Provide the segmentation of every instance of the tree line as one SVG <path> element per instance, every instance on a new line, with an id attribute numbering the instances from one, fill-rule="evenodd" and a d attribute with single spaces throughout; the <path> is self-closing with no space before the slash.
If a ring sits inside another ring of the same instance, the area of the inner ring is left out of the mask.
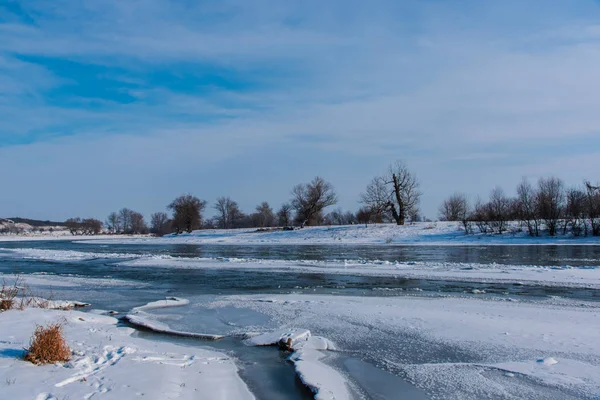
<path id="1" fill-rule="evenodd" d="M 339 208 L 326 213 L 327 209 L 337 204 L 338 197 L 331 183 L 318 176 L 309 182 L 295 185 L 290 192 L 290 199 L 276 211 L 266 201 L 259 203 L 251 213 L 243 212 L 238 203 L 229 197 L 219 197 L 211 207 L 216 215 L 212 218 L 204 218 L 209 203 L 191 194 L 181 195 L 166 206 L 167 212 L 152 213 L 148 224 L 141 213 L 125 208 L 108 216 L 103 226 L 112 233 L 135 234 L 151 233 L 160 236 L 171 233 L 181 233 L 201 229 L 268 228 L 279 227 L 283 229 L 319 225 L 342 225 L 358 223 L 363 224 L 390 222 L 400 225 L 421 220 L 419 205 L 422 194 L 416 174 L 402 161 L 395 161 L 380 175 L 373 178 L 360 196 L 361 207 L 356 213 L 346 212 Z M 475 228 L 482 233 L 503 233 L 510 229 L 509 221 L 515 221 L 532 236 L 539 236 L 543 231 L 554 237 L 558 233 L 572 232 L 574 236 L 600 235 L 600 188 L 587 182 L 581 188 L 567 188 L 562 180 L 554 177 L 540 179 L 535 186 L 525 179 L 516 187 L 516 197 L 508 197 L 500 186 L 493 189 L 487 201 L 477 199 L 472 205 L 465 194 L 456 193 L 445 199 L 439 209 L 439 220 L 461 222 L 466 233 L 476 233 Z M 102 230 L 103 223 L 97 220 L 73 218 L 66 222 L 72 233 L 82 233 L 95 234 Z"/>
<path id="2" fill-rule="evenodd" d="M 290 192 L 290 199 L 275 211 L 267 201 L 259 203 L 251 213 L 244 213 L 237 202 L 229 197 L 219 197 L 212 206 L 216 215 L 212 218 L 204 218 L 209 203 L 191 194 L 185 194 L 176 198 L 166 207 L 169 212 L 158 212 L 151 214 L 148 223 L 142 214 L 127 208 L 109 214 L 104 223 L 95 219 L 70 218 L 65 224 L 72 234 L 99 234 L 105 227 L 110 233 L 129 234 L 143 234 L 150 233 L 160 236 L 170 233 L 181 233 L 201 229 L 267 228 L 278 227 L 285 229 L 318 225 L 342 225 L 358 223 L 367 224 L 393 221 L 402 226 L 407 220 L 414 221 L 418 220 L 420 193 L 417 178 L 403 163 L 398 161 L 390 166 L 384 174 L 373 179 L 361 196 L 362 207 L 355 213 L 338 208 L 326 213 L 326 209 L 337 204 L 338 197 L 332 184 L 321 177 L 317 176 L 309 182 L 295 185 Z"/>
<path id="3" fill-rule="evenodd" d="M 462 222 L 466 234 L 475 233 L 475 228 L 482 233 L 503 233 L 510 229 L 509 221 L 518 221 L 520 229 L 524 230 L 532 237 L 540 236 L 544 232 L 550 236 L 571 233 L 575 236 L 600 236 L 600 188 L 586 181 L 582 187 L 567 187 L 561 179 L 554 177 L 546 177 L 538 180 L 537 185 L 534 185 L 524 178 L 516 187 L 516 197 L 508 197 L 500 186 L 493 189 L 487 201 L 477 199 L 472 205 L 464 194 L 456 193 L 447 198 L 439 208 L 439 220 Z"/>

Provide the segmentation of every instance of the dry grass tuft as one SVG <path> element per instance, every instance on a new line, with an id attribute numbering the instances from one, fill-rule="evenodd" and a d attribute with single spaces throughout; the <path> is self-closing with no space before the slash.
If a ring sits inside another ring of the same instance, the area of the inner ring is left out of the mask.
<path id="1" fill-rule="evenodd" d="M 71 351 L 66 342 L 63 336 L 63 326 L 59 323 L 55 323 L 47 326 L 48 327 L 37 326 L 35 331 L 31 340 L 30 346 L 24 359 L 38 365 L 69 361 L 71 357 Z"/>
<path id="2" fill-rule="evenodd" d="M 53 295 L 52 291 L 49 295 L 43 296 L 37 295 L 25 282 L 21 275 L 18 275 L 13 284 L 8 284 L 4 279 L 0 288 L 0 312 L 15 309 L 23 310 L 30 307 L 48 309 L 52 303 Z"/>
<path id="3" fill-rule="evenodd" d="M 5 280 L 2 281 L 2 285 L 0 288 L 0 311 L 6 311 L 12 309 L 15 304 L 15 300 L 19 292 L 19 288 L 20 280 L 18 277 L 14 284 L 15 285 L 8 285 Z"/>

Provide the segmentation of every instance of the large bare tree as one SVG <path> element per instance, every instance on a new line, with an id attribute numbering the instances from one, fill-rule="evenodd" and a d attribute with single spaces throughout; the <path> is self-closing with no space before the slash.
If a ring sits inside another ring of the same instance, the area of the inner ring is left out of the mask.
<path id="1" fill-rule="evenodd" d="M 180 233 L 184 231 L 188 232 L 188 233 L 200 228 L 202 219 L 202 213 L 206 206 L 206 202 L 190 194 L 186 194 L 177 198 L 166 207 L 173 212 L 172 226 L 176 233 Z"/>
<path id="2" fill-rule="evenodd" d="M 365 192 L 361 196 L 361 201 L 376 213 L 389 213 L 398 225 L 404 225 L 407 217 L 413 213 L 418 207 L 421 194 L 419 190 L 419 183 L 414 173 L 410 171 L 404 162 L 397 161 L 388 167 L 388 171 L 383 176 L 375 177 L 367 187 Z"/>
<path id="3" fill-rule="evenodd" d="M 327 182 L 322 178 L 317 176 L 309 183 L 296 185 L 292 190 L 292 195 L 291 204 L 296 212 L 295 221 L 302 226 L 309 225 L 314 225 L 318 224 L 323 210 L 327 207 L 337 203 L 337 196 L 331 183 Z"/>

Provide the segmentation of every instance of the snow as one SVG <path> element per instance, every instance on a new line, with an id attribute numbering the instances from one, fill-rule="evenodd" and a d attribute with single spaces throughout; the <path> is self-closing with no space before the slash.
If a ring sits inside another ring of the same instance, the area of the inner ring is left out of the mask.
<path id="1" fill-rule="evenodd" d="M 174 297 L 170 297 L 163 300 L 153 301 L 155 302 L 150 302 L 142 306 L 134 308 L 132 311 L 135 312 L 152 310 L 153 309 L 175 307 L 179 307 L 189 305 L 190 301 L 186 299 L 182 299 Z"/>
<path id="2" fill-rule="evenodd" d="M 196 348 L 183 347 L 167 343 L 150 341 L 130 336 L 134 331 L 130 328 L 117 326 L 117 318 L 73 311 L 61 311 L 41 309 L 27 309 L 23 311 L 11 311 L 0 313 L 0 380 L 3 384 L 1 397 L 8 399 L 50 399 L 83 398 L 126 399 L 142 396 L 149 399 L 165 399 L 169 398 L 188 399 L 206 398 L 215 399 L 253 399 L 254 397 L 239 376 L 233 360 L 222 353 Z M 73 359 L 64 365 L 35 366 L 20 359 L 37 323 L 42 325 L 60 320 L 64 325 L 66 339 L 73 352 Z"/>
<path id="3" fill-rule="evenodd" d="M 245 343 L 251 346 L 266 346 L 275 345 L 281 342 L 286 342 L 290 339 L 292 339 L 292 347 L 302 341 L 307 341 L 311 334 L 309 330 L 303 329 L 291 329 L 287 330 L 270 332 L 254 336 L 246 340 Z"/>
<path id="4" fill-rule="evenodd" d="M 97 259 L 124 259 L 135 258 L 140 256 L 136 254 L 118 253 L 101 253 L 85 252 L 69 250 L 52 250 L 44 249 L 22 248 L 0 248 L 0 253 L 4 256 L 11 256 L 17 258 L 39 260 L 64 261 L 81 261 Z"/>
<path id="5" fill-rule="evenodd" d="M 10 234 L 0 234 L 0 242 L 10 242 L 33 241 L 56 241 L 93 240 L 105 240 L 109 239 L 120 240 L 129 240 L 133 238 L 143 238 L 150 237 L 147 235 L 96 235 L 91 236 L 87 235 L 73 235 L 67 230 L 58 230 L 53 232 L 33 233 L 28 232 L 28 233 L 18 235 Z"/>
<path id="6" fill-rule="evenodd" d="M 301 381 L 315 393 L 315 400 L 342 400 L 351 398 L 347 388 L 347 384 L 343 376 L 333 368 L 322 361 L 326 356 L 321 350 L 328 350 L 330 342 L 324 338 L 314 337 L 310 337 L 303 343 L 298 343 L 294 352 L 289 358 L 294 364 L 297 373 Z"/>
<path id="7" fill-rule="evenodd" d="M 548 358 L 536 361 L 510 362 L 494 364 L 490 366 L 515 374 L 519 374 L 533 377 L 549 385 L 561 385 L 567 387 L 571 386 L 584 385 L 588 382 L 592 382 L 597 381 L 600 374 L 600 366 L 582 362 L 574 360 L 564 359 L 557 360 L 549 356 Z"/>
<path id="8" fill-rule="evenodd" d="M 90 243 L 165 244 L 217 244 L 221 245 L 244 244 L 258 245 L 263 244 L 272 245 L 276 244 L 297 245 L 332 244 L 371 244 L 394 245 L 398 244 L 409 245 L 434 245 L 438 246 L 453 245 L 579 245 L 587 244 L 600 246 L 600 237 L 582 237 L 576 238 L 569 235 L 553 237 L 529 237 L 525 231 L 518 232 L 517 222 L 512 224 L 512 230 L 501 235 L 495 234 L 482 234 L 466 235 L 461 228 L 461 224 L 454 222 L 423 222 L 402 226 L 391 224 L 332 226 L 309 227 L 290 231 L 277 230 L 266 232 L 259 232 L 255 229 L 202 230 L 176 235 L 170 235 L 160 238 L 147 237 L 138 239 L 126 238 L 114 238 L 109 241 L 93 239 Z M 87 239 L 79 243 L 88 243 Z"/>
<path id="9" fill-rule="evenodd" d="M 596 339 L 600 310 L 596 303 L 574 303 L 559 305 L 535 302 L 511 302 L 473 297 L 466 298 L 446 297 L 442 298 L 408 297 L 364 297 L 291 294 L 263 296 L 255 295 L 222 297 L 212 303 L 211 307 L 233 307 L 246 308 L 269 315 L 282 325 L 304 326 L 312 331 L 318 330 L 334 341 L 341 352 L 358 351 L 370 358 L 378 360 L 381 366 L 405 376 L 415 385 L 439 397 L 448 398 L 487 398 L 491 397 L 526 398 L 540 395 L 540 387 L 531 383 L 542 381 L 548 390 L 554 390 L 571 395 L 562 398 L 594 398 L 600 394 L 600 342 Z M 493 371 L 503 371 L 506 375 L 496 375 Z"/>
<path id="10" fill-rule="evenodd" d="M 323 351 L 336 349 L 333 343 L 325 338 L 311 335 L 311 331 L 304 329 L 285 329 L 266 333 L 249 338 L 244 342 L 251 346 L 260 346 L 275 345 L 281 343 L 286 343 L 291 339 L 293 352 L 289 358 L 293 363 L 299 378 L 315 395 L 315 400 L 342 400 L 351 398 L 344 377 L 332 367 L 323 362 L 327 355 Z"/>
<path id="11" fill-rule="evenodd" d="M 23 279 L 27 287 L 50 287 L 73 288 L 77 288 L 92 282 L 95 287 L 118 287 L 127 286 L 144 287 L 149 285 L 143 282 L 111 278 L 100 278 L 94 277 L 92 281 L 88 278 L 72 276 L 60 276 L 44 273 L 37 273 L 17 275 L 18 274 L 4 274 L 0 273 L 0 282 L 5 281 L 10 286 L 18 279 Z"/>

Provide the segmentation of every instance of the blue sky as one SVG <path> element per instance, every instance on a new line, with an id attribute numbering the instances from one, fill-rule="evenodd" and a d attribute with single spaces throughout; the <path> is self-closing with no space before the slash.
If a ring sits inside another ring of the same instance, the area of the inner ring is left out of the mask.
<path id="1" fill-rule="evenodd" d="M 288 199 L 292 186 L 320 174 L 336 186 L 343 209 L 357 210 L 359 195 L 371 178 L 396 159 L 404 159 L 420 178 L 423 194 L 423 214 L 433 217 L 442 198 L 457 190 L 472 197 L 486 196 L 496 184 L 511 193 L 522 176 L 556 175 L 573 185 L 600 178 L 600 3 L 591 0 L 473 1 L 412 0 L 408 1 L 244 1 L 143 1 L 5 0 L 0 3 L 0 216 L 64 219 L 73 216 L 105 217 L 110 211 L 129 206 L 146 214 L 161 210 L 178 194 L 190 192 L 212 203 L 219 195 L 232 196 L 247 212 L 264 199 L 276 207 Z"/>

